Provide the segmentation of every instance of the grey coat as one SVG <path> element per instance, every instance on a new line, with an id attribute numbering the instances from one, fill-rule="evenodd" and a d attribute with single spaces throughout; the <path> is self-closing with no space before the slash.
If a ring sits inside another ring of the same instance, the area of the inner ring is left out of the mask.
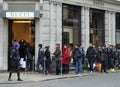
<path id="1" fill-rule="evenodd" d="M 61 59 L 61 50 L 60 49 L 56 49 L 54 53 L 55 57 L 54 56 L 55 60 L 56 61 L 60 61 Z"/>
<path id="2" fill-rule="evenodd" d="M 38 59 L 43 60 L 45 55 L 44 50 L 43 48 L 39 48 L 38 55 Z"/>

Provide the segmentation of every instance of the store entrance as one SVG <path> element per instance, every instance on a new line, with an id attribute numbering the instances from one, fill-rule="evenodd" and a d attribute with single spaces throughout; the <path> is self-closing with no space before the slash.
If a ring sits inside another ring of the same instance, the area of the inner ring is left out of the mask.
<path id="1" fill-rule="evenodd" d="M 36 50 L 34 49 L 35 45 L 35 21 L 33 20 L 8 20 L 8 30 L 9 28 L 8 37 L 8 41 L 9 39 L 8 46 L 8 69 L 9 71 L 11 67 L 10 64 L 10 57 L 9 59 L 10 52 L 10 48 L 14 43 L 16 41 L 20 43 L 20 51 L 19 49 L 20 53 L 20 57 L 25 58 L 25 49 L 28 44 L 32 47 L 33 50 Z M 34 56 L 34 51 L 33 54 Z"/>

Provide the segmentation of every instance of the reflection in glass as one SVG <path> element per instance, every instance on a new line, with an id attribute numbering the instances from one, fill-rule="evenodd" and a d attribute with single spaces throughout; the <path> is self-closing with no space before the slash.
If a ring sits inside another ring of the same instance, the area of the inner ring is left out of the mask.
<path id="1" fill-rule="evenodd" d="M 70 5 L 63 4 L 63 37 L 62 35 L 63 39 L 62 41 L 64 45 L 65 44 L 74 44 L 79 43 L 80 45 L 80 34 L 81 36 L 80 31 L 80 25 L 81 11 L 81 7 Z"/>
<path id="2" fill-rule="evenodd" d="M 120 47 L 120 13 L 116 13 L 116 44 L 119 49 Z"/>
<path id="3" fill-rule="evenodd" d="M 100 45 L 105 44 L 105 38 L 104 25 L 104 11 L 94 9 L 90 9 L 90 43 L 92 43 L 96 46 Z"/>

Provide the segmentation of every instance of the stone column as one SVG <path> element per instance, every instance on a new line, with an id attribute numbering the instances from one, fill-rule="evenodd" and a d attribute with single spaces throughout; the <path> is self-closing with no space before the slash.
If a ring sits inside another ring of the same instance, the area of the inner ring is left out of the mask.
<path id="1" fill-rule="evenodd" d="M 112 27 L 112 19 L 111 12 L 109 10 L 108 17 L 109 17 L 108 22 L 109 23 L 108 26 L 108 33 L 109 31 L 108 36 L 108 40 L 109 44 L 112 44 L 111 37 L 112 31 L 111 33 Z"/>
<path id="2" fill-rule="evenodd" d="M 56 41 L 58 44 L 59 42 L 61 46 L 62 44 L 61 45 L 62 42 L 62 5 L 59 1 L 57 4 L 56 15 L 57 16 L 56 21 L 56 28 L 57 26 L 56 34 L 56 38 L 57 36 Z"/>
<path id="3" fill-rule="evenodd" d="M 50 4 L 50 38 L 49 36 L 50 40 L 50 48 L 52 54 L 55 50 L 55 46 L 58 42 L 61 46 L 62 40 L 62 3 L 57 1 L 51 1 Z"/>
<path id="4" fill-rule="evenodd" d="M 7 70 L 8 68 L 8 20 L 6 19 L 4 19 L 3 26 L 3 55 L 2 68 L 3 70 Z"/>
<path id="5" fill-rule="evenodd" d="M 81 12 L 81 30 L 82 34 L 81 32 L 82 38 L 81 42 L 82 40 L 82 46 L 86 47 L 84 48 L 87 49 L 89 45 L 90 40 L 89 42 L 90 38 L 90 30 L 89 17 L 89 8 L 87 7 L 82 7 Z"/>
<path id="6" fill-rule="evenodd" d="M 112 12 L 112 29 L 111 33 L 112 31 L 111 38 L 112 42 L 111 40 L 112 44 L 112 45 L 116 45 L 116 40 L 115 42 L 116 35 L 115 37 L 116 30 L 116 26 L 115 28 L 116 24 L 116 20 L 115 22 L 116 18 L 116 16 L 115 18 L 116 14 L 115 16 L 116 12 Z"/>
<path id="7" fill-rule="evenodd" d="M 0 17 L 0 71 L 3 71 L 8 69 L 8 23 L 7 19 L 4 19 Z M 3 3 L 3 9 L 1 7 L 0 10 L 6 10 L 8 9 L 8 4 L 7 3 Z"/>
<path id="8" fill-rule="evenodd" d="M 109 43 L 109 12 L 107 11 L 105 11 L 105 44 L 108 45 Z"/>
<path id="9" fill-rule="evenodd" d="M 3 59 L 4 61 L 3 54 L 3 48 L 4 50 L 3 45 L 3 29 L 4 31 L 3 26 L 3 20 L 4 19 L 0 18 L 0 70 L 4 69 L 3 68 Z"/>
<path id="10" fill-rule="evenodd" d="M 56 39 L 55 31 L 56 33 L 55 26 L 55 18 L 56 14 L 55 16 L 55 10 L 54 3 L 52 2 L 50 2 L 50 38 L 49 36 L 50 40 L 50 49 L 52 53 L 54 52 L 55 44 L 55 37 Z"/>
<path id="11" fill-rule="evenodd" d="M 39 47 L 38 49 L 38 43 L 39 45 L 41 41 L 40 37 L 41 35 L 40 28 L 41 30 L 40 25 L 40 19 L 36 19 L 35 22 L 35 63 L 37 61 L 38 55 L 38 51 Z"/>
<path id="12" fill-rule="evenodd" d="M 111 45 L 115 45 L 115 12 L 111 11 L 106 11 L 105 14 L 105 43 L 106 45 L 110 44 Z"/>

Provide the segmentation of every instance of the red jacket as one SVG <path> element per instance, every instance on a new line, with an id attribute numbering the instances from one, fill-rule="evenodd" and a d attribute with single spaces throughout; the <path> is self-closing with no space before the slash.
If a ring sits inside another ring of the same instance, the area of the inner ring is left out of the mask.
<path id="1" fill-rule="evenodd" d="M 62 55 L 63 56 L 62 59 L 62 64 L 69 64 L 70 62 L 70 54 L 71 52 L 69 48 L 67 48 L 63 50 Z"/>

